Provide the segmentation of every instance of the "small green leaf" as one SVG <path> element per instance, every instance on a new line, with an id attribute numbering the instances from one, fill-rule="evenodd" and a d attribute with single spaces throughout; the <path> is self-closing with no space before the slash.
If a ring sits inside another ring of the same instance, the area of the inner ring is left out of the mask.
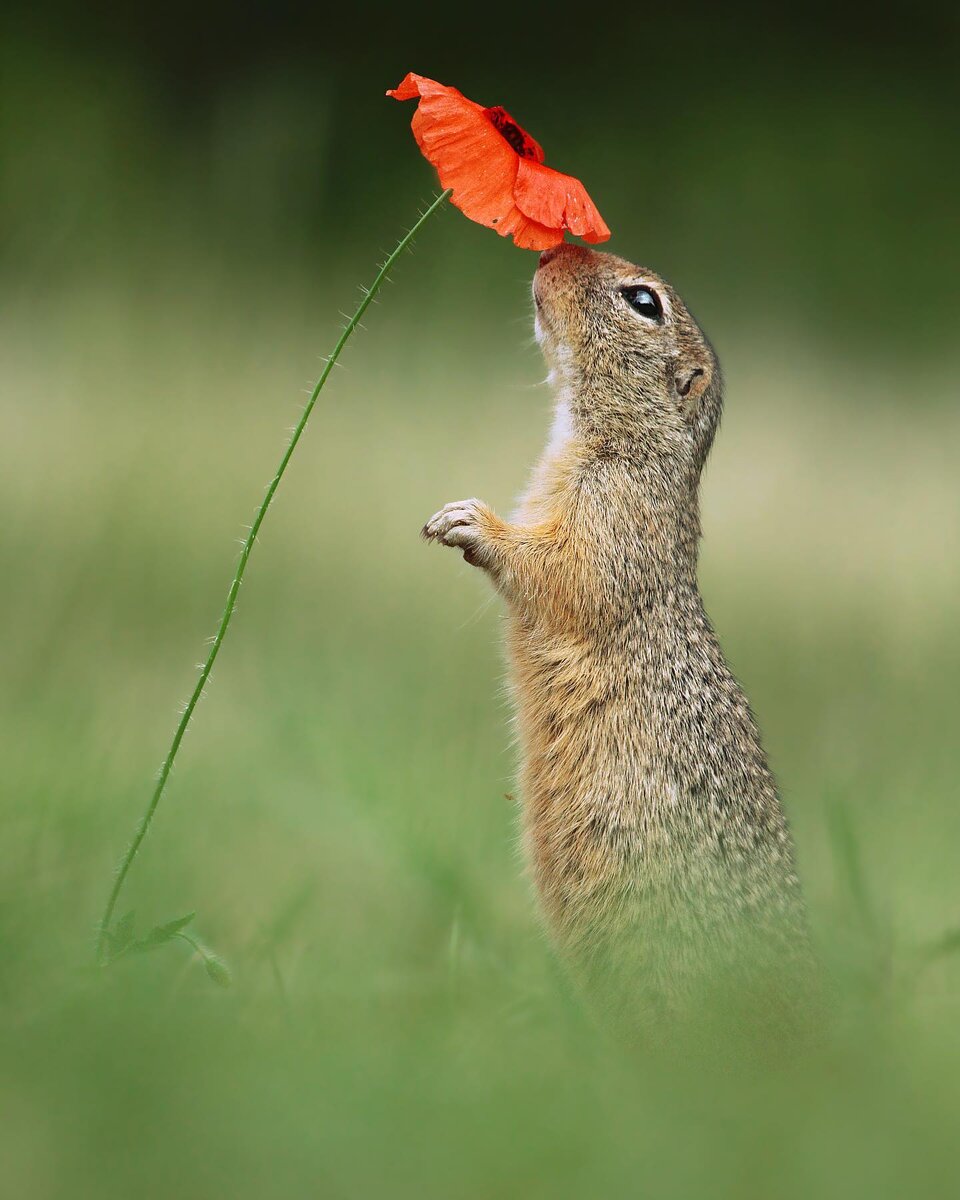
<path id="1" fill-rule="evenodd" d="M 155 926 L 139 945 L 143 949 L 152 949 L 167 943 L 189 925 L 195 917 L 196 913 L 193 912 L 162 925 Z"/>
<path id="2" fill-rule="evenodd" d="M 204 955 L 204 962 L 205 969 L 209 978 L 220 987 L 227 988 L 232 985 L 232 975 L 226 964 L 220 959 L 212 955 Z"/>
<path id="3" fill-rule="evenodd" d="M 111 951 L 111 956 L 115 957 L 122 953 L 129 948 L 133 940 L 135 915 L 133 911 L 129 911 L 119 920 L 113 932 L 108 934 L 108 939 Z"/>

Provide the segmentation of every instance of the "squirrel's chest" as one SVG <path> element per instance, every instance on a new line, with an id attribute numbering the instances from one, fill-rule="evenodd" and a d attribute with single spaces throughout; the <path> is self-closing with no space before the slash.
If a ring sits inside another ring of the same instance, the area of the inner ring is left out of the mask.
<path id="1" fill-rule="evenodd" d="M 569 405 L 561 400 L 556 408 L 547 444 L 531 475 L 528 485 L 519 499 L 512 518 L 519 525 L 529 527 L 556 520 L 558 514 L 568 508 L 573 485 L 572 481 L 581 460 L 579 442 L 575 432 Z"/>
<path id="2" fill-rule="evenodd" d="M 650 701 L 621 653 L 613 653 L 579 634 L 550 630 L 513 618 L 507 643 L 511 682 L 521 747 L 524 795 L 539 810 L 560 800 L 574 809 L 573 819 L 618 821 L 624 796 L 636 798 L 665 782 L 655 779 L 664 758 L 658 751 L 657 720 Z"/>
<path id="3" fill-rule="evenodd" d="M 695 653 L 663 655 L 650 641 L 621 630 L 616 642 L 572 632 L 557 631 L 513 617 L 508 631 L 508 657 L 521 753 L 521 782 L 529 819 L 583 828 L 617 846 L 634 846 L 638 840 L 669 838 L 682 825 L 686 839 L 698 840 L 698 831 L 690 826 L 706 816 L 696 799 L 728 785 L 725 748 L 733 723 L 722 718 L 730 707 L 719 685 L 717 667 Z"/>

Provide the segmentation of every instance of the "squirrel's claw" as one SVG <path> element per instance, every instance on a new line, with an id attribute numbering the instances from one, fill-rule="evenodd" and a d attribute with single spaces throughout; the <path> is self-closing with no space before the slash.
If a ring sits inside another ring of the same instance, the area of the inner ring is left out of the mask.
<path id="1" fill-rule="evenodd" d="M 463 549 L 468 562 L 474 563 L 475 553 L 485 539 L 480 525 L 488 508 L 483 502 L 475 498 L 446 504 L 429 519 L 420 533 L 427 540 L 437 541 L 443 545 Z"/>

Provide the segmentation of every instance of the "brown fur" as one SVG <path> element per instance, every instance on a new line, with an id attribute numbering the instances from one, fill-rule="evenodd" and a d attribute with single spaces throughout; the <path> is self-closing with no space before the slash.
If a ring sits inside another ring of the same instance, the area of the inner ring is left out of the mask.
<path id="1" fill-rule="evenodd" d="M 538 333 L 558 398 L 555 431 L 511 522 L 474 500 L 449 505 L 428 522 L 424 535 L 463 549 L 468 560 L 487 572 L 509 607 L 508 650 L 522 756 L 520 777 L 526 850 L 549 932 L 577 976 L 617 1012 L 671 1008 L 714 968 L 743 976 L 742 963 L 797 963 L 807 958 L 805 922 L 790 836 L 748 703 L 728 667 L 704 609 L 697 583 L 699 476 L 720 418 L 722 382 L 715 354 L 677 294 L 652 272 L 608 255 L 567 244 L 543 255 L 534 282 Z M 619 290 L 638 283 L 656 290 L 664 306 L 662 323 L 640 316 Z"/>

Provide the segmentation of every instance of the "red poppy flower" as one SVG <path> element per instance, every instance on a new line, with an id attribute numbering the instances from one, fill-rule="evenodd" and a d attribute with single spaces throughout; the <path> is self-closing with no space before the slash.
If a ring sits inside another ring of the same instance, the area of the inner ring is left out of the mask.
<path id="1" fill-rule="evenodd" d="M 452 189 L 451 201 L 471 219 L 504 235 L 512 235 L 517 246 L 537 250 L 547 249 L 562 242 L 565 230 L 594 244 L 609 239 L 610 232 L 581 182 L 543 165 L 543 148 L 501 107 L 485 108 L 463 96 L 458 90 L 410 72 L 398 86 L 385 94 L 399 100 L 420 98 L 411 126 L 422 153 L 437 169 L 442 187 Z"/>

